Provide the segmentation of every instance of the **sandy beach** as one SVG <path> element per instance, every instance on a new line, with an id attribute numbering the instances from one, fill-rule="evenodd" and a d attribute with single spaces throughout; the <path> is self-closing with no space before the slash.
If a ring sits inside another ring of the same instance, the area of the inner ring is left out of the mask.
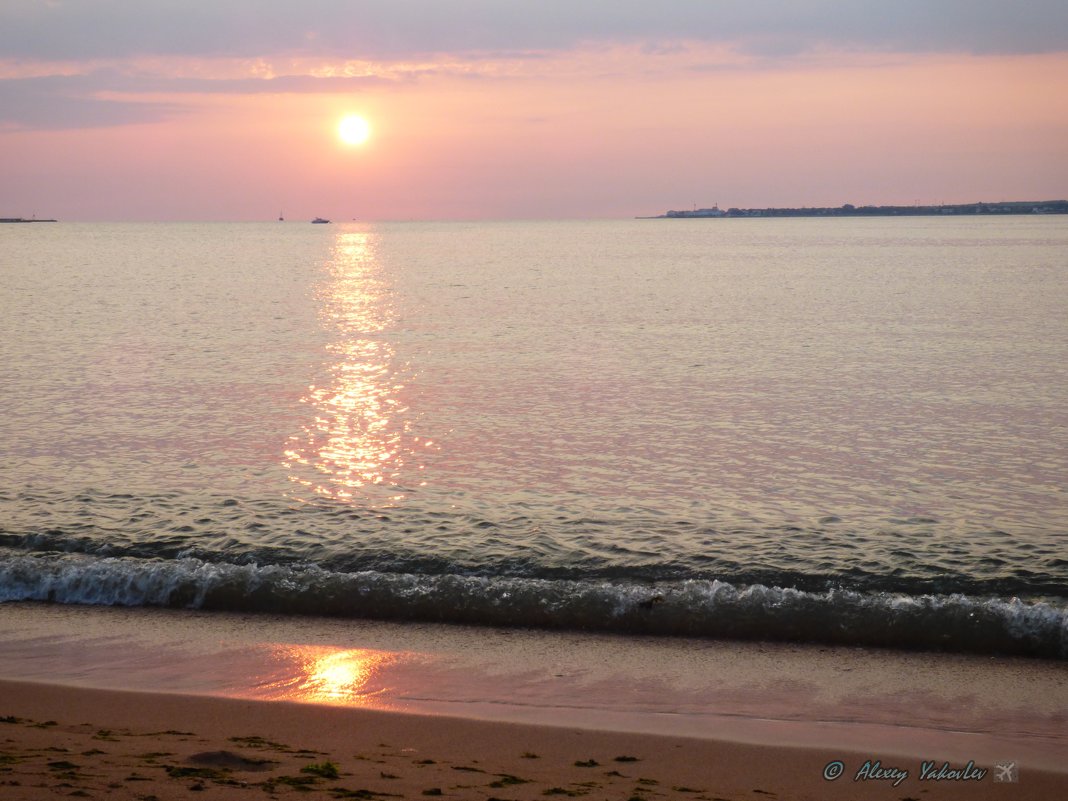
<path id="1" fill-rule="evenodd" d="M 678 798 L 706 801 L 752 799 L 1050 799 L 1068 797 L 1068 773 L 1064 773 L 1068 677 L 1061 662 L 719 641 L 628 638 L 528 631 L 211 614 L 161 610 L 7 604 L 0 606 L 0 798 L 17 800 L 59 796 L 153 799 L 262 797 L 527 799 L 558 796 L 651 801 Z"/>
<path id="2" fill-rule="evenodd" d="M 304 797 L 313 798 L 384 798 L 541 799 L 554 796 L 620 799 L 692 799 L 699 801 L 747 799 L 971 799 L 982 798 L 1053 799 L 1068 794 L 1068 774 L 1026 770 L 1015 784 L 995 783 L 986 765 L 973 768 L 970 778 L 918 780 L 919 760 L 883 757 L 881 770 L 907 770 L 910 775 L 895 786 L 893 778 L 852 780 L 868 757 L 820 747 L 788 748 L 692 739 L 399 714 L 314 705 L 96 690 L 2 681 L 0 695 L 0 796 L 15 801 L 63 796 L 141 799 Z M 838 759 L 844 772 L 836 781 L 825 780 L 823 772 Z"/>

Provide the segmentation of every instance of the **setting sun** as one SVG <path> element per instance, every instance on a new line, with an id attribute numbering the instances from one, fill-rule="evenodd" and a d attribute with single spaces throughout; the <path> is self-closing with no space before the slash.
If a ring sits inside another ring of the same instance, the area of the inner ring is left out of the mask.
<path id="1" fill-rule="evenodd" d="M 343 118 L 338 125 L 338 134 L 343 143 L 350 145 L 359 145 L 364 143 L 369 139 L 371 131 L 370 125 L 366 119 L 357 115 L 350 115 Z"/>

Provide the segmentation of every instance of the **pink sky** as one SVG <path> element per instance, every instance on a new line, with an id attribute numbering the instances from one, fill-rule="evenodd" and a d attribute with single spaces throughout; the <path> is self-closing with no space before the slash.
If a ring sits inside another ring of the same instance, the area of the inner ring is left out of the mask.
<path id="1" fill-rule="evenodd" d="M 820 16 L 827 3 L 795 3 L 812 9 L 801 21 L 769 23 L 729 2 L 734 16 L 692 12 L 700 4 L 663 4 L 671 26 L 624 2 L 620 18 L 588 18 L 599 5 L 454 3 L 455 17 L 421 25 L 425 3 L 310 3 L 303 7 L 315 24 L 295 31 L 292 22 L 256 28 L 256 11 L 274 4 L 225 3 L 207 20 L 131 14 L 126 0 L 87 5 L 126 21 L 126 28 L 86 27 L 86 3 L 16 1 L 0 17 L 0 90 L 0 216 L 52 216 L 67 220 L 247 220 L 325 216 L 340 220 L 623 217 L 717 203 L 729 207 L 1036 200 L 1068 197 L 1068 15 L 1042 3 L 1017 7 L 1017 16 L 1036 15 L 1031 25 L 992 17 L 970 33 L 944 21 L 900 16 L 925 5 L 902 1 L 903 12 L 885 20 Z M 353 148 L 338 141 L 336 124 L 348 112 L 365 116 L 374 128 L 370 142 Z M 873 14 L 886 5 L 857 1 Z M 977 0 L 960 8 L 990 9 Z"/>

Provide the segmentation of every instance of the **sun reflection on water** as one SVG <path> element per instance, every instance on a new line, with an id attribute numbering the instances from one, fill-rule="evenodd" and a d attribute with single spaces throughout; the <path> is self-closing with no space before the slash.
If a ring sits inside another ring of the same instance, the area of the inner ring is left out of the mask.
<path id="1" fill-rule="evenodd" d="M 310 406 L 314 415 L 301 433 L 290 438 L 285 455 L 292 482 L 319 496 L 347 500 L 375 486 L 398 491 L 425 483 L 417 476 L 424 466 L 418 462 L 419 453 L 433 444 L 411 434 L 412 423 L 404 397 L 408 367 L 400 363 L 388 333 L 396 317 L 389 283 L 376 256 L 376 237 L 368 231 L 340 230 L 325 277 L 318 291 L 321 324 L 336 337 L 327 347 L 330 363 L 328 380 L 309 387 L 302 401 Z"/>
<path id="2" fill-rule="evenodd" d="M 399 660 L 395 653 L 366 649 L 340 650 L 323 646 L 279 645 L 273 647 L 271 657 L 276 669 L 272 676 L 261 681 L 256 690 L 257 697 L 273 700 L 351 705 L 369 705 L 378 696 L 388 692 L 388 688 L 382 681 L 383 669 Z"/>

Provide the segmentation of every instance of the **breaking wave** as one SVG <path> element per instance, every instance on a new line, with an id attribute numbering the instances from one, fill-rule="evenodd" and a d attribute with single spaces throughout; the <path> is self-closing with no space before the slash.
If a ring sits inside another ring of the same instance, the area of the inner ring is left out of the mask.
<path id="1" fill-rule="evenodd" d="M 760 584 L 739 585 L 717 580 L 695 579 L 658 582 L 400 573 L 376 571 L 336 572 L 312 565 L 264 565 L 206 561 L 198 558 L 161 559 L 62 553 L 28 553 L 9 550 L 0 557 L 0 601 L 39 601 L 56 603 L 162 607 L 609 632 L 639 634 L 788 641 L 1023 655 L 1059 659 L 1068 658 L 1068 604 L 977 596 L 867 592 L 836 588 L 817 592 Z"/>

